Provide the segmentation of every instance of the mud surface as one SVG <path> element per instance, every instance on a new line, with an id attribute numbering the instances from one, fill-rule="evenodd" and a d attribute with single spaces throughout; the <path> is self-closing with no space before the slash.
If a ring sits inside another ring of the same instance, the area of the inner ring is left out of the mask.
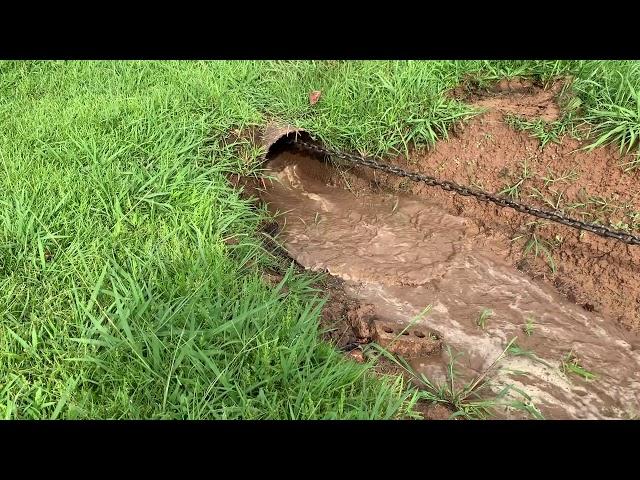
<path id="1" fill-rule="evenodd" d="M 445 378 L 445 345 L 462 354 L 459 360 L 460 379 L 467 380 L 487 369 L 514 337 L 521 354 L 506 355 L 494 381 L 495 389 L 508 384 L 527 392 L 546 418 L 626 418 L 640 411 L 640 340 L 634 332 L 640 324 L 640 249 L 553 224 L 535 223 L 531 217 L 374 172 L 357 169 L 340 170 L 295 152 L 281 152 L 267 164 L 275 180 L 267 183 L 262 198 L 279 217 L 281 238 L 292 257 L 306 268 L 328 272 L 343 282 L 344 298 L 330 301 L 322 321 L 332 323 L 340 344 L 371 340 L 389 344 L 418 371 L 439 382 Z M 589 153 L 577 150 L 583 145 L 570 137 L 540 150 L 538 140 L 505 124 L 504 113 L 555 120 L 560 112 L 553 99 L 558 88 L 544 91 L 529 84 L 505 85 L 490 95 L 476 98 L 477 104 L 490 110 L 472 121 L 451 140 L 441 142 L 430 152 L 414 153 L 410 160 L 392 158 L 392 163 L 494 192 L 519 182 L 520 200 L 549 208 L 548 201 L 577 217 L 609 223 L 634 221 L 634 212 L 640 211 L 636 175 L 623 173 L 614 150 L 602 149 Z M 568 354 L 597 378 L 588 381 L 561 368 Z M 546 244 L 549 255 L 523 255 L 523 247 L 534 234 Z M 484 308 L 493 311 L 482 329 L 477 323 Z M 505 417 L 521 416 L 506 410 Z M 524 161 L 527 165 L 526 175 L 522 175 Z"/>

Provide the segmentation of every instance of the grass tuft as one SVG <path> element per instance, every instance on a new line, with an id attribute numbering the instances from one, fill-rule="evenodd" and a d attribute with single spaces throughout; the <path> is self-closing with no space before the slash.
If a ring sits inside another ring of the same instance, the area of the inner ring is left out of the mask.
<path id="1" fill-rule="evenodd" d="M 579 359 L 573 351 L 570 351 L 562 357 L 561 362 L 560 369 L 563 373 L 568 374 L 574 374 L 579 376 L 585 380 L 589 381 L 597 378 L 596 374 L 584 368 L 580 363 Z"/>

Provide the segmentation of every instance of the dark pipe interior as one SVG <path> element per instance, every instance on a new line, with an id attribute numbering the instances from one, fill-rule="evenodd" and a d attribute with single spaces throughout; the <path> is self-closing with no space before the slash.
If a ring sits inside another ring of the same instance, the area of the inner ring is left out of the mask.
<path id="1" fill-rule="evenodd" d="M 268 160 L 275 158 L 280 154 L 286 151 L 303 151 L 293 143 L 296 138 L 311 144 L 320 146 L 322 143 L 313 139 L 309 133 L 305 132 L 294 132 L 284 135 L 270 146 L 265 157 Z M 323 161 L 327 159 L 321 154 L 313 152 L 304 149 L 305 156 Z"/>

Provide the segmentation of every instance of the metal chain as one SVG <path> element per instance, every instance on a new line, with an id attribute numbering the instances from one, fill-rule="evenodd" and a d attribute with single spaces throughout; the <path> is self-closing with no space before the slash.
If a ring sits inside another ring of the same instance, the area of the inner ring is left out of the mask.
<path id="1" fill-rule="evenodd" d="M 612 238 L 631 245 L 640 245 L 640 237 L 631 234 L 592 223 L 585 222 L 568 217 L 560 213 L 545 210 L 523 204 L 501 197 L 496 196 L 472 187 L 461 186 L 453 182 L 440 180 L 430 176 L 414 172 L 410 172 L 396 166 L 385 164 L 372 159 L 340 152 L 330 149 L 317 146 L 296 138 L 292 139 L 292 143 L 321 154 L 339 158 L 355 164 L 371 168 L 418 182 L 422 182 L 430 186 L 437 186 L 446 191 L 452 191 L 464 196 L 472 196 L 479 200 L 492 203 L 502 207 L 511 208 L 519 212 L 531 215 L 540 218 L 553 221 L 579 230 L 584 230 L 606 238 Z"/>

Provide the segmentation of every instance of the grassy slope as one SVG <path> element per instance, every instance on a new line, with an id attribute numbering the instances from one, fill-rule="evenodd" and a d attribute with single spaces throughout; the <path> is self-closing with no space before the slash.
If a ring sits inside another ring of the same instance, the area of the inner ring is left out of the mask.
<path id="1" fill-rule="evenodd" d="M 222 140 L 231 129 L 279 118 L 308 128 L 330 144 L 375 153 L 404 148 L 409 141 L 430 142 L 445 135 L 451 122 L 471 114 L 468 107 L 446 99 L 442 94 L 471 72 L 481 81 L 522 74 L 546 77 L 569 72 L 577 76 L 575 87 L 582 105 L 575 118 L 587 117 L 601 127 L 600 136 L 620 127 L 614 141 L 635 140 L 640 124 L 640 110 L 636 110 L 640 78 L 635 63 L 535 62 L 0 62 L 0 371 L 0 415 L 12 418 L 386 418 L 405 413 L 414 398 L 400 381 L 373 379 L 364 367 L 347 361 L 317 339 L 317 315 L 321 305 L 304 277 L 289 275 L 287 297 L 260 282 L 260 267 L 274 261 L 265 254 L 253 234 L 263 214 L 252 210 L 224 181 L 225 172 L 253 172 L 256 154 L 248 145 L 224 146 Z M 314 107 L 308 106 L 308 91 L 323 90 L 322 100 Z M 223 240 L 235 234 L 242 241 L 230 246 Z"/>

